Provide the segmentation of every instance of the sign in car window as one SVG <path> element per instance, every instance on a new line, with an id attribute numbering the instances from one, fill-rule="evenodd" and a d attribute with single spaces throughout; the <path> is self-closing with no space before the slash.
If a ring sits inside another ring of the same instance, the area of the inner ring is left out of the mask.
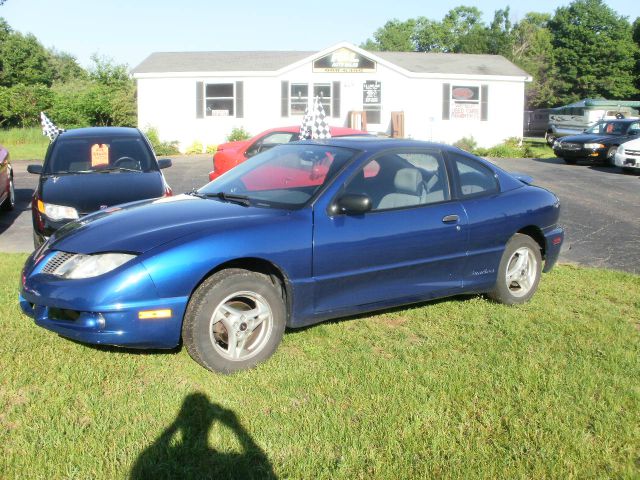
<path id="1" fill-rule="evenodd" d="M 109 146 L 105 144 L 94 144 L 91 148 L 91 166 L 94 167 L 109 164 Z"/>

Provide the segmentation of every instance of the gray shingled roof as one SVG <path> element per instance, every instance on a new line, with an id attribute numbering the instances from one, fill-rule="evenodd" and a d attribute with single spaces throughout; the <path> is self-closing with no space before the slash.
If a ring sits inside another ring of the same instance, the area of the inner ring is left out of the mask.
<path id="1" fill-rule="evenodd" d="M 474 54 L 433 53 L 411 52 L 374 52 L 374 54 L 387 61 L 414 73 L 470 74 L 512 76 L 530 76 L 528 74 L 500 55 Z"/>
<path id="2" fill-rule="evenodd" d="M 288 51 L 218 51 L 216 52 L 157 52 L 153 53 L 132 70 L 132 73 L 190 72 L 247 71 L 275 71 L 308 57 L 318 52 Z"/>
<path id="3" fill-rule="evenodd" d="M 132 73 L 158 73 L 247 71 L 264 72 L 275 71 L 313 55 L 318 52 L 306 51 L 221 51 L 217 52 L 159 52 L 153 53 L 132 70 Z M 404 52 L 372 52 L 372 54 L 409 71 L 419 73 L 463 74 L 513 76 L 529 76 L 528 74 L 503 57 L 494 55 Z"/>

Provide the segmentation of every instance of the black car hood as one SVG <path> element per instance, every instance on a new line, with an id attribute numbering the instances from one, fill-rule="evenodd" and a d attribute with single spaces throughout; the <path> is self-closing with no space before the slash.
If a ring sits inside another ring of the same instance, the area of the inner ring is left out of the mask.
<path id="1" fill-rule="evenodd" d="M 584 144 L 585 143 L 600 143 L 606 145 L 618 145 L 634 137 L 627 136 L 613 135 L 589 134 L 582 134 L 562 137 L 560 140 L 561 143 L 567 142 Z"/>
<path id="2" fill-rule="evenodd" d="M 283 210 L 243 206 L 214 199 L 202 199 L 188 194 L 143 201 L 102 210 L 77 221 L 68 223 L 58 230 L 51 238 L 50 247 L 58 250 L 86 254 L 111 251 L 143 253 L 154 248 L 182 237 L 199 232 L 214 229 L 223 231 L 254 223 L 260 218 L 266 221 L 286 217 L 288 212 Z"/>
<path id="3" fill-rule="evenodd" d="M 40 197 L 43 202 L 59 205 L 74 207 L 81 216 L 109 206 L 133 201 L 159 197 L 164 194 L 164 186 L 161 173 L 157 171 L 150 172 L 124 172 L 102 173 L 72 174 L 53 176 L 42 176 L 40 182 Z"/>

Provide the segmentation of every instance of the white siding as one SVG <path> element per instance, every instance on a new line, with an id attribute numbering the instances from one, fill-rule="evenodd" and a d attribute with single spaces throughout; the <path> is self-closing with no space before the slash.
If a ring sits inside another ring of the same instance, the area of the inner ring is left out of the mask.
<path id="1" fill-rule="evenodd" d="M 183 151 L 197 141 L 205 145 L 222 143 L 234 127 L 243 127 L 253 135 L 272 127 L 300 124 L 301 116 L 295 115 L 285 118 L 281 117 L 281 81 L 310 84 L 317 83 L 341 82 L 341 118 L 328 118 L 330 125 L 347 126 L 349 111 L 362 110 L 363 83 L 368 80 L 381 81 L 382 112 L 380 125 L 369 124 L 369 132 L 390 134 L 391 111 L 403 111 L 405 118 L 405 136 L 417 139 L 453 143 L 463 137 L 472 136 L 480 146 L 487 147 L 497 144 L 510 137 L 521 137 L 524 105 L 524 79 L 500 80 L 489 78 L 455 75 L 450 78 L 418 78 L 406 75 L 379 63 L 375 73 L 312 73 L 311 61 L 278 76 L 271 75 L 255 76 L 166 78 L 170 74 L 158 74 L 158 78 L 138 78 L 138 125 L 143 130 L 150 126 L 156 127 L 162 141 L 178 140 Z M 217 116 L 196 119 L 196 84 L 199 80 L 205 83 L 227 83 L 244 82 L 244 118 Z M 442 88 L 443 83 L 473 86 L 488 85 L 488 121 L 472 120 L 442 120 Z"/>

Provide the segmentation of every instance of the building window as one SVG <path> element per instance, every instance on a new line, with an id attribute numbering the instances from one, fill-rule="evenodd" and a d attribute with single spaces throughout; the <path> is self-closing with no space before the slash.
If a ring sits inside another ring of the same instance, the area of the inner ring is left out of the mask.
<path id="1" fill-rule="evenodd" d="M 307 84 L 299 84 L 292 83 L 290 89 L 290 115 L 304 115 L 306 108 L 308 104 L 308 93 L 309 89 Z"/>
<path id="2" fill-rule="evenodd" d="M 234 83 L 221 83 L 217 84 L 207 84 L 205 88 L 205 96 L 206 116 L 234 116 L 234 99 L 235 101 L 234 87 Z"/>
<path id="3" fill-rule="evenodd" d="M 443 84 L 443 120 L 453 119 L 460 120 L 477 120 L 486 121 L 488 118 L 488 85 L 477 86 L 449 84 Z"/>
<path id="4" fill-rule="evenodd" d="M 373 80 L 369 80 L 363 83 L 363 109 L 366 113 L 366 119 L 368 124 L 381 124 L 381 82 Z"/>
<path id="5" fill-rule="evenodd" d="M 331 84 L 314 84 L 313 89 L 314 100 L 317 96 L 318 97 L 323 108 L 326 116 L 331 116 L 331 101 L 332 97 L 331 92 Z"/>

